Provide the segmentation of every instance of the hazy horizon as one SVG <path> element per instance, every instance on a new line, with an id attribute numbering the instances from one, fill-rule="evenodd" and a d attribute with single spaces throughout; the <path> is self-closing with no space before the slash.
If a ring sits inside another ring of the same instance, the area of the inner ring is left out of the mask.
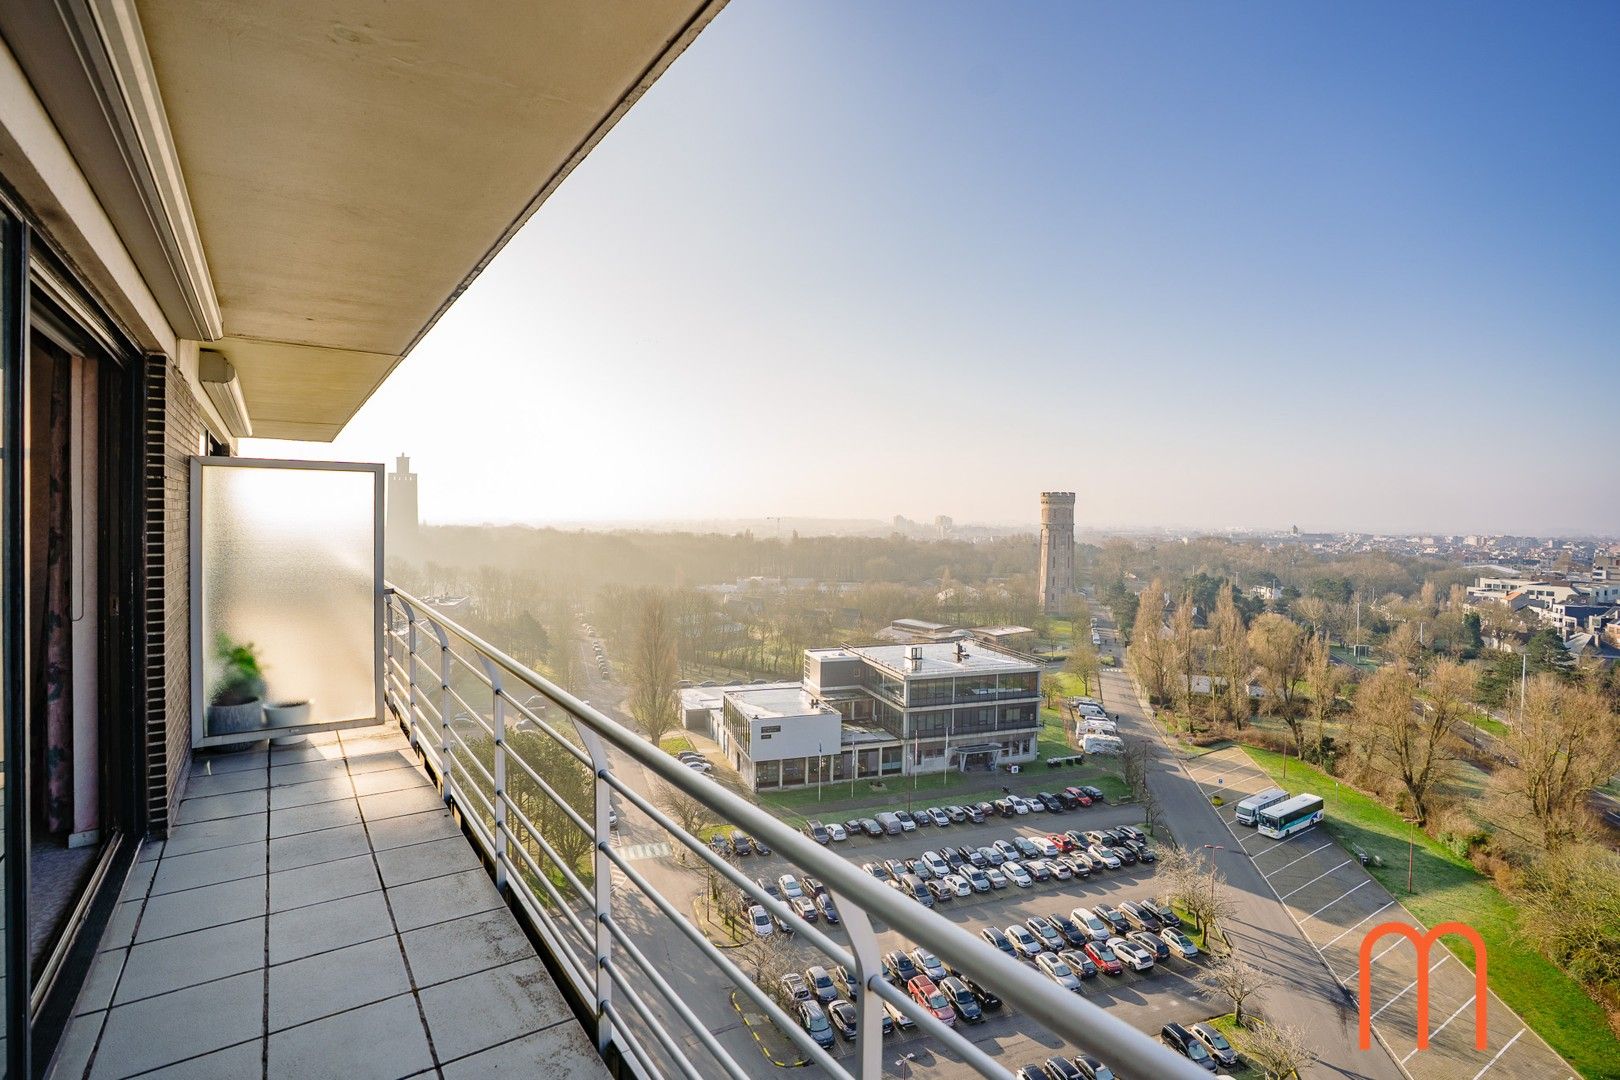
<path id="1" fill-rule="evenodd" d="M 1540 535 L 1620 535 L 1620 440 L 1602 436 L 1606 405 L 1619 397 L 1620 119 L 1608 105 L 1620 96 L 1620 8 L 1290 7 L 868 5 L 759 3 L 731 5 L 590 156 L 331 445 L 249 442 L 245 453 L 383 460 L 413 456 L 425 521 L 630 522 L 786 517 L 1035 522 L 1040 490 L 1075 490 L 1083 526 Z"/>

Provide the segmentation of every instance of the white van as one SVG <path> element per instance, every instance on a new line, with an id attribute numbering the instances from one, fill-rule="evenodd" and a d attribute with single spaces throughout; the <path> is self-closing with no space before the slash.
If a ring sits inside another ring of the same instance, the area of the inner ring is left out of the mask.
<path id="1" fill-rule="evenodd" d="M 1077 729 L 1077 734 L 1083 737 L 1088 734 L 1100 734 L 1112 736 L 1118 736 L 1117 724 L 1109 720 L 1088 718 L 1081 721 Z"/>
<path id="2" fill-rule="evenodd" d="M 1119 755 L 1124 753 L 1124 745 L 1122 740 L 1112 735 L 1097 733 L 1092 733 L 1082 736 L 1082 749 L 1086 754 Z"/>

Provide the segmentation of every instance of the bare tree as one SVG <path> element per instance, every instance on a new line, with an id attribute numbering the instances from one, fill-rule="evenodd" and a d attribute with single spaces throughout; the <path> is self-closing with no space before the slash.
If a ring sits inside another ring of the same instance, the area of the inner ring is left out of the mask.
<path id="1" fill-rule="evenodd" d="M 1317 1056 L 1304 1032 L 1296 1028 L 1257 1022 L 1234 1034 L 1235 1046 L 1267 1080 L 1292 1080 L 1317 1060 Z"/>
<path id="2" fill-rule="evenodd" d="M 1291 715 L 1296 686 L 1304 671 L 1307 650 L 1305 632 L 1299 624 L 1280 614 L 1268 612 L 1257 617 L 1249 630 L 1248 643 L 1255 660 L 1261 668 L 1263 685 L 1267 692 L 1269 705 L 1278 715 L 1286 718 Z"/>
<path id="3" fill-rule="evenodd" d="M 1466 713 L 1473 680 L 1467 669 L 1456 662 L 1445 661 L 1437 665 L 1429 680 L 1428 701 L 1413 701 L 1415 686 L 1411 675 L 1398 667 L 1386 668 L 1369 681 L 1369 686 L 1387 675 L 1388 682 L 1373 699 L 1377 707 L 1369 716 L 1378 734 L 1378 755 L 1409 795 L 1416 824 L 1421 828 L 1428 823 L 1431 796 L 1436 786 L 1449 777 L 1451 765 L 1460 749 L 1456 731 Z"/>
<path id="4" fill-rule="evenodd" d="M 1313 637 L 1306 664 L 1305 675 L 1310 687 L 1311 696 L 1309 715 L 1314 722 L 1317 751 L 1319 755 L 1326 738 L 1325 726 L 1336 705 L 1338 691 L 1344 680 L 1340 668 L 1332 662 L 1331 653 L 1325 632 Z"/>
<path id="5" fill-rule="evenodd" d="M 1254 997 L 1276 983 L 1274 978 L 1236 957 L 1230 955 L 1215 960 L 1198 977 L 1199 984 L 1205 989 L 1231 1004 L 1234 1020 L 1240 1027 L 1244 1023 L 1244 1006 Z"/>
<path id="6" fill-rule="evenodd" d="M 1567 683 L 1544 673 L 1531 681 L 1526 692 L 1523 719 L 1511 727 L 1504 741 L 1507 750 L 1518 766 L 1498 772 L 1498 786 L 1534 830 L 1536 842 L 1551 851 L 1580 838 L 1592 827 L 1587 801 L 1590 793 L 1620 771 L 1620 722 L 1599 691 Z"/>
<path id="7" fill-rule="evenodd" d="M 673 615 L 664 595 L 655 589 L 642 593 L 632 656 L 632 690 L 630 709 L 645 738 L 656 746 L 677 727 L 678 698 L 677 691 L 678 672 L 677 641 Z"/>
<path id="8" fill-rule="evenodd" d="M 666 782 L 661 782 L 658 786 L 657 798 L 659 806 L 672 817 L 685 832 L 695 835 L 713 820 L 713 812 L 697 797 Z"/>
<path id="9" fill-rule="evenodd" d="M 1084 694 L 1090 694 L 1100 671 L 1100 659 L 1097 649 L 1087 641 L 1082 641 L 1076 638 L 1064 667 L 1064 671 L 1081 679 Z"/>
<path id="10" fill-rule="evenodd" d="M 1240 729 L 1251 713 L 1251 701 L 1248 691 L 1248 680 L 1254 666 L 1242 614 L 1236 605 L 1233 587 L 1229 583 L 1218 592 L 1211 628 L 1214 639 L 1215 668 L 1221 679 L 1220 698 L 1226 719 Z"/>
<path id="11" fill-rule="evenodd" d="M 793 1004 L 782 984 L 782 977 L 792 971 L 797 970 L 796 953 L 785 934 L 778 930 L 764 937 L 756 937 L 740 950 L 741 956 L 738 962 L 754 983 L 777 1001 L 782 1007 L 791 1011 Z"/>
<path id="12" fill-rule="evenodd" d="M 1190 594 L 1185 594 L 1172 615 L 1169 652 L 1174 676 L 1171 682 L 1171 695 L 1186 717 L 1188 735 L 1197 734 L 1198 726 L 1194 679 L 1202 672 L 1201 635 L 1195 624 L 1195 608 Z"/>
<path id="13" fill-rule="evenodd" d="M 1162 703 L 1167 700 L 1169 676 L 1171 670 L 1169 641 L 1164 631 L 1163 614 L 1165 593 L 1162 584 L 1155 580 L 1140 594 L 1128 657 L 1134 672 L 1153 702 Z"/>

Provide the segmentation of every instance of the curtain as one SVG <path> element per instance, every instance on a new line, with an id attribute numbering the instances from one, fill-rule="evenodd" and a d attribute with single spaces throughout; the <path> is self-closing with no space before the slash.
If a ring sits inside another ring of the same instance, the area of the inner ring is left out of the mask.
<path id="1" fill-rule="evenodd" d="M 73 361 L 66 357 L 54 357 L 50 365 L 49 417 L 41 448 L 48 458 L 48 482 L 45 503 L 47 537 L 43 605 L 42 657 L 44 669 L 44 712 L 43 737 L 36 743 L 34 756 L 36 804 L 35 813 L 41 831 L 51 834 L 70 833 L 74 824 L 73 783 L 72 578 L 72 490 L 71 425 Z"/>

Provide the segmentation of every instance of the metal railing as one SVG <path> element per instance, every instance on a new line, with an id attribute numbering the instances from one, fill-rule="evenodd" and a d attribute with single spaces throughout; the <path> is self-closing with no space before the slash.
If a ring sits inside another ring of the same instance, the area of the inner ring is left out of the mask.
<path id="1" fill-rule="evenodd" d="M 875 879 L 716 782 L 687 767 L 622 724 L 578 699 L 415 598 L 391 587 L 386 596 L 386 699 L 494 869 L 497 885 L 512 898 L 593 1020 L 598 1051 L 616 1050 L 640 1076 L 745 1077 L 758 1073 L 762 1060 L 750 1042 L 741 1061 L 720 1041 L 648 950 L 674 942 L 684 948 L 718 995 L 727 983 L 813 1062 L 835 1077 L 879 1078 L 883 1065 L 882 1024 L 885 1003 L 907 1016 L 946 1053 L 985 1077 L 1010 1078 L 1013 1069 L 920 1006 L 886 979 L 872 921 L 903 929 L 908 938 L 979 981 L 1037 1025 L 1109 1061 L 1128 1076 L 1190 1079 L 1208 1075 L 1198 1066 Z M 850 970 L 860 986 L 854 1057 L 841 1061 L 815 1042 L 774 996 L 721 946 L 614 843 L 616 813 L 631 806 L 721 879 L 746 894 L 825 958 Z M 711 817 L 764 841 L 798 871 L 824 881 L 841 915 L 844 943 L 803 919 L 673 819 L 670 793 L 697 800 Z M 662 791 L 654 797 L 631 779 L 640 771 L 656 779 Z"/>

